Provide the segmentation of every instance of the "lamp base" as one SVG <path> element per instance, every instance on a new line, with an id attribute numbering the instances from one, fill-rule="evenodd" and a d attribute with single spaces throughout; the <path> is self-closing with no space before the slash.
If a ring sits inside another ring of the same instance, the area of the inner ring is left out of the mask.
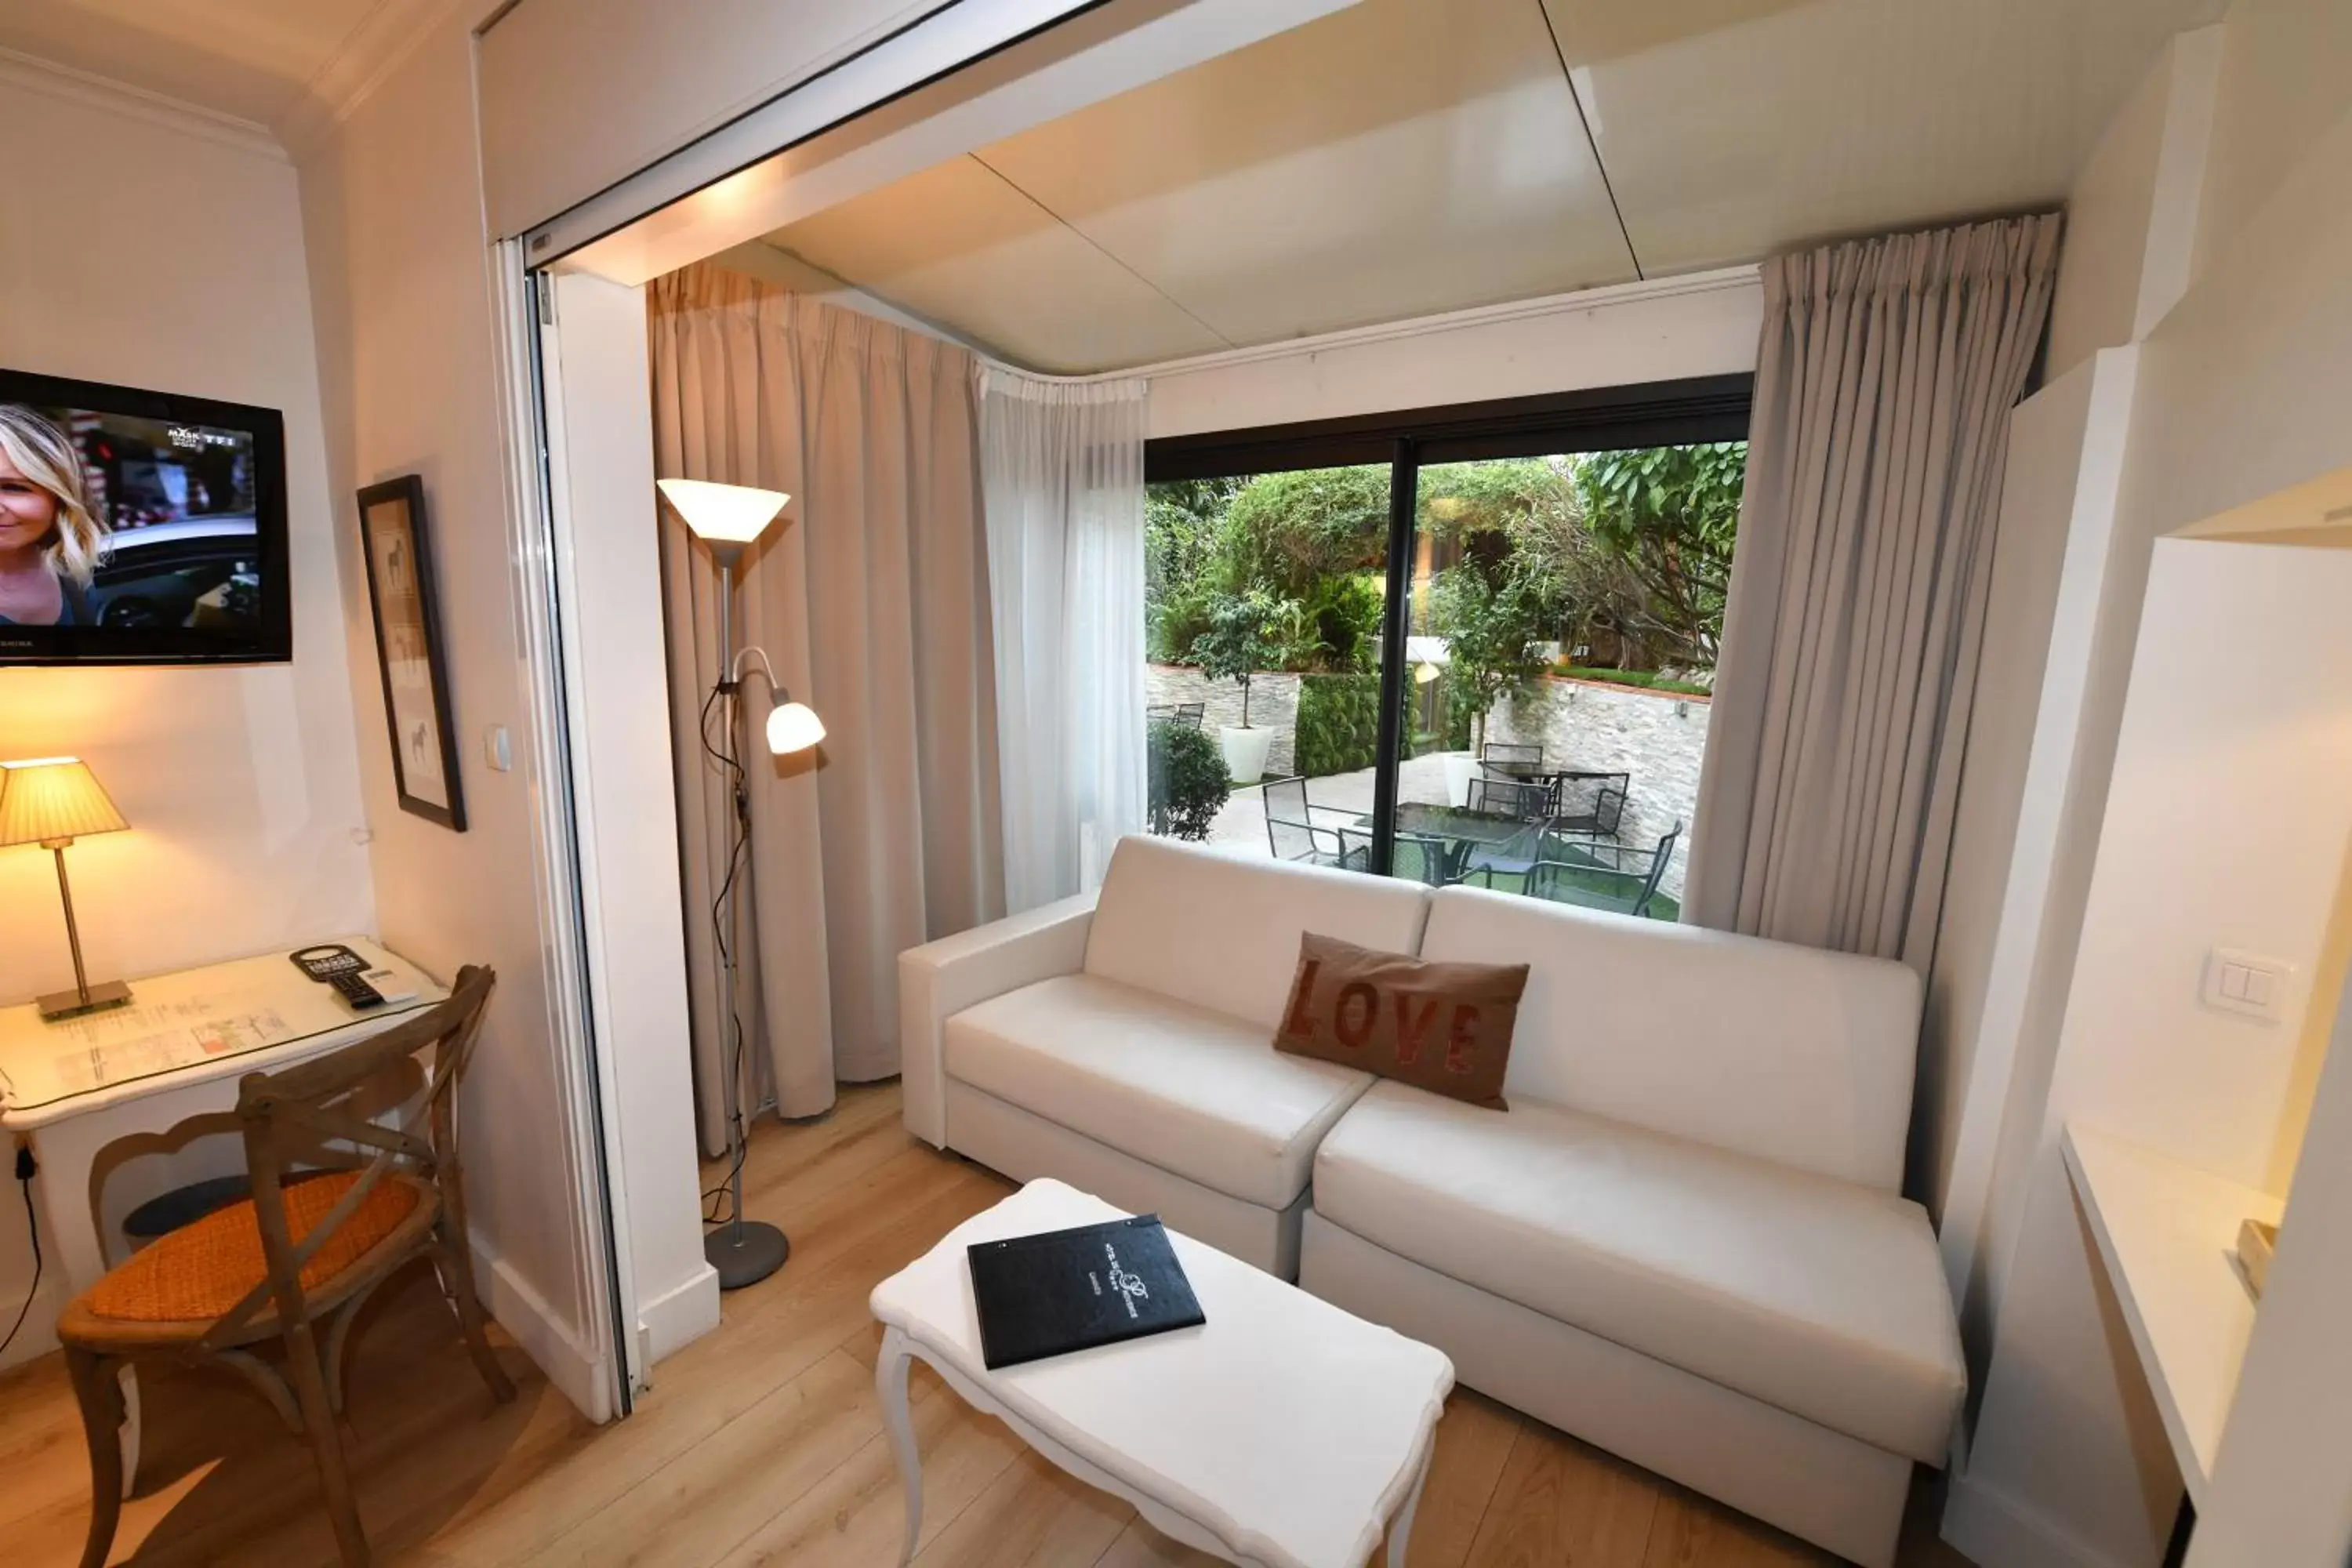
<path id="1" fill-rule="evenodd" d="M 790 1244 L 784 1234 L 773 1225 L 746 1220 L 739 1226 L 730 1223 L 708 1232 L 705 1244 L 706 1259 L 717 1272 L 721 1290 L 733 1290 L 769 1278 L 780 1269 L 789 1257 Z"/>
<path id="2" fill-rule="evenodd" d="M 54 1022 L 127 1005 L 131 999 L 131 991 L 124 982 L 111 981 L 89 985 L 87 998 L 78 990 L 69 990 L 37 997 L 36 1005 L 44 1022 Z"/>

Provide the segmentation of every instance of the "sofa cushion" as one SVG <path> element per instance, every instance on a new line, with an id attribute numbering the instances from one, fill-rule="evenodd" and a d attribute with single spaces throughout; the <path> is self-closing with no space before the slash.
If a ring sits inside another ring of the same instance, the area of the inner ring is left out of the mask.
<path id="1" fill-rule="evenodd" d="M 1917 975 L 1901 963 L 1464 888 L 1436 892 L 1420 951 L 1424 959 L 1530 963 L 1504 1095 L 1514 1106 L 1524 1096 L 1895 1192 L 1902 1180 L 1921 1005 Z"/>
<path id="2" fill-rule="evenodd" d="M 1517 1004 L 1528 976 L 1528 966 L 1425 962 L 1412 955 L 1380 952 L 1311 931 L 1301 939 L 1298 965 L 1282 1025 L 1273 1042 L 1277 1050 L 1351 1067 L 1488 1109 L 1507 1110 L 1502 1095 Z"/>
<path id="3" fill-rule="evenodd" d="M 1429 892 L 1420 885 L 1327 868 L 1239 857 L 1143 835 L 1121 839 L 1108 869 L 1088 939 L 1085 967 L 1088 973 L 1182 1000 L 1262 1026 L 1260 1040 L 1268 1038 L 1282 1018 L 1301 938 L 1310 929 L 1367 947 L 1410 953 L 1417 951 Z"/>
<path id="4" fill-rule="evenodd" d="M 1501 1116 L 1395 1084 L 1380 1083 L 1354 1104 L 1321 1144 L 1313 1173 L 1316 1212 L 1363 1238 L 1451 1277 L 1873 1445 L 1940 1465 L 1966 1380 L 1957 1331 L 1935 1237 L 1919 1205 L 1857 1184 L 1819 1176 L 1514 1095 L 1510 1112 Z"/>
<path id="5" fill-rule="evenodd" d="M 943 1033 L 947 1076 L 1228 1196 L 1279 1210 L 1296 1201 L 1307 1184 L 1315 1150 L 1322 1136 L 1372 1080 L 1365 1072 L 1274 1052 L 1266 1029 L 1110 980 L 1082 974 L 1052 978 L 976 1005 L 950 1017 Z"/>

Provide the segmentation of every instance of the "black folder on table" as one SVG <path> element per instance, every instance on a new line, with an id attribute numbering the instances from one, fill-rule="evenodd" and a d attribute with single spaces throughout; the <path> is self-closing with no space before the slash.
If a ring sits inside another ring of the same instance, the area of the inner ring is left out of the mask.
<path id="1" fill-rule="evenodd" d="M 1159 1217 L 1141 1215 L 1118 1221 L 971 1245 L 967 1249 L 985 1365 L 991 1370 L 1199 1324 L 1206 1321 Z"/>

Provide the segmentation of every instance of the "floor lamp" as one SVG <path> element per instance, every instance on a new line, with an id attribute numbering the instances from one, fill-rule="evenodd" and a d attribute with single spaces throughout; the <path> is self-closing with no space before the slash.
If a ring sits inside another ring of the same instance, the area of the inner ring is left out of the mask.
<path id="1" fill-rule="evenodd" d="M 756 1283 L 779 1270 L 789 1255 L 789 1241 L 781 1228 L 744 1218 L 742 1194 L 745 1130 L 742 1110 L 742 1039 L 737 1010 L 734 902 L 737 872 L 749 836 L 749 796 L 737 743 L 740 690 L 746 664 L 755 656 L 776 700 L 764 728 L 768 750 L 778 756 L 804 751 L 824 740 L 824 729 L 817 715 L 779 686 L 763 649 L 735 647 L 731 601 L 735 570 L 745 550 L 765 531 L 790 498 L 782 492 L 681 479 L 663 479 L 656 486 L 689 528 L 710 551 L 719 571 L 719 616 L 720 676 L 702 712 L 705 726 L 713 702 L 722 709 L 721 740 L 715 749 L 727 773 L 733 820 L 727 862 L 718 869 L 719 890 L 713 910 L 720 983 L 722 1097 L 729 1142 L 730 1215 L 726 1224 L 706 1235 L 705 1250 L 724 1290 Z"/>

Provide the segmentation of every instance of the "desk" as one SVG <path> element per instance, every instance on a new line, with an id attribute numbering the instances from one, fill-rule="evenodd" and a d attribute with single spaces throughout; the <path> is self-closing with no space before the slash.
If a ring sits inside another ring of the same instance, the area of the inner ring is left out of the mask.
<path id="1" fill-rule="evenodd" d="M 2237 1233 L 2247 1217 L 2277 1224 L 2284 1206 L 2280 1199 L 2077 1124 L 2067 1126 L 2063 1145 L 2065 1163 L 2096 1241 L 2100 1263 L 2113 1285 L 2192 1504 L 2201 1510 L 2254 1321 L 2255 1302 L 2234 1261 Z"/>
<path id="2" fill-rule="evenodd" d="M 120 1220 L 142 1202 L 189 1182 L 243 1170 L 243 1150 L 234 1138 L 205 1138 L 176 1154 L 127 1162 L 109 1184 L 102 1219 L 90 1212 L 87 1184 L 92 1158 L 106 1143 L 127 1133 L 163 1131 L 190 1115 L 235 1108 L 238 1080 L 248 1073 L 276 1070 L 374 1035 L 401 1015 L 446 997 L 446 990 L 404 960 L 362 937 L 337 938 L 375 964 L 392 969 L 418 993 L 415 1000 L 356 1014 L 330 987 L 310 980 L 278 952 L 135 981 L 127 1008 L 46 1024 L 30 1003 L 0 1010 L 0 1129 L 28 1136 L 39 1164 L 44 1242 L 74 1293 L 86 1289 L 105 1271 L 104 1256 L 123 1256 Z"/>
<path id="3" fill-rule="evenodd" d="M 30 1003 L 0 1011 L 0 1129 L 27 1137 L 39 1166 L 40 1225 L 45 1253 L 75 1295 L 87 1289 L 128 1251 L 120 1229 L 122 1218 L 145 1200 L 194 1181 L 244 1171 L 242 1142 L 227 1136 L 200 1138 L 174 1154 L 131 1159 L 117 1169 L 108 1184 L 101 1214 L 93 1213 L 88 1190 L 92 1163 L 104 1145 L 127 1133 L 164 1131 L 190 1115 L 234 1109 L 243 1076 L 282 1068 L 375 1035 L 405 1014 L 445 998 L 446 990 L 406 961 L 362 937 L 336 938 L 375 965 L 391 969 L 417 992 L 415 999 L 356 1014 L 330 987 L 311 980 L 279 952 L 133 981 L 131 1004 L 123 1008 L 47 1024 Z M 127 1387 L 126 1489 L 136 1470 L 136 1387 Z"/>

